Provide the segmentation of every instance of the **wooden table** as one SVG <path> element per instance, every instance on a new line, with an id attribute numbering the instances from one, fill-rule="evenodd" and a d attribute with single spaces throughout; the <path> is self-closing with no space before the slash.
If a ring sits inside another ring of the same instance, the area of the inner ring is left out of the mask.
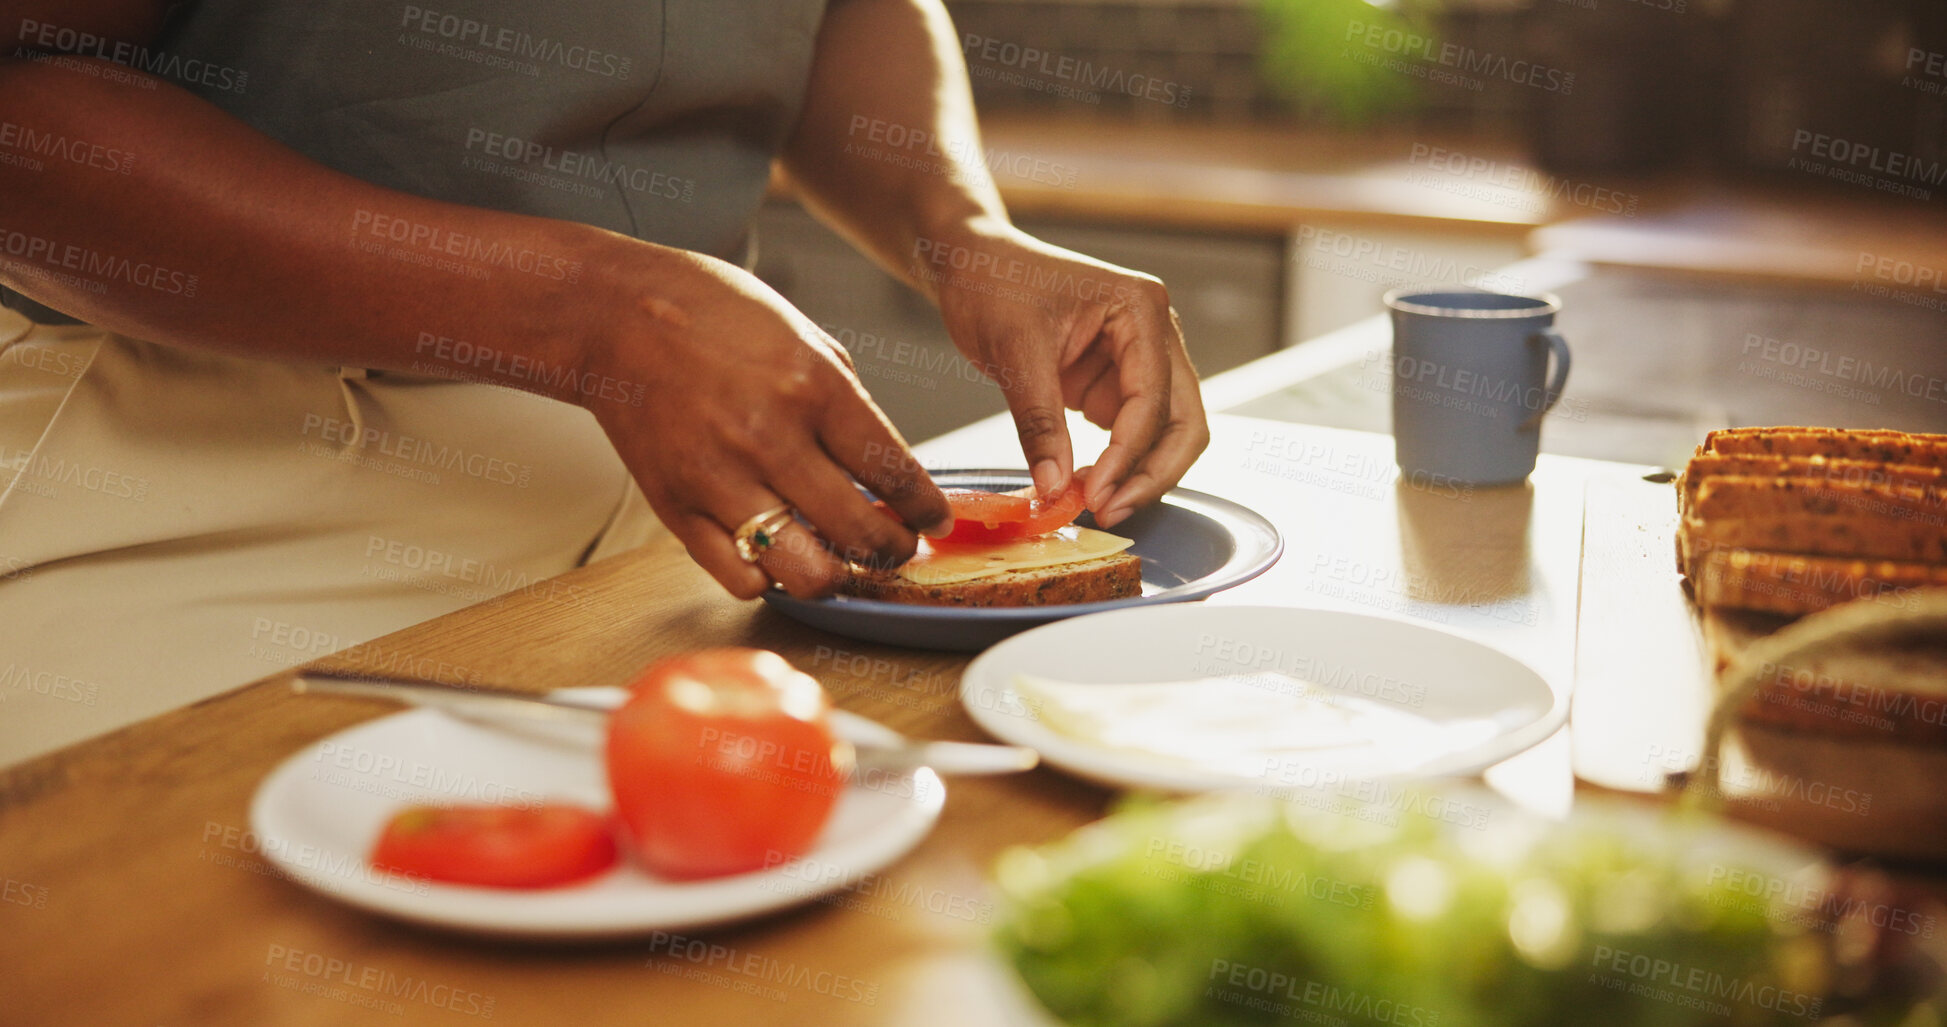
<path id="1" fill-rule="evenodd" d="M 988 1024 L 1032 1022 L 983 942 L 995 909 L 984 879 L 1006 846 L 1050 840 L 1102 815 L 1113 796 L 1047 769 L 1011 778 L 954 780 L 936 831 L 868 889 L 706 936 L 567 950 L 481 942 L 415 930 L 353 910 L 278 878 L 255 850 L 246 812 L 254 788 L 279 760 L 330 733 L 389 711 L 360 701 L 292 697 L 283 674 L 7 770 L 0 781 L 0 1024 L 240 1024 L 461 1023 L 473 1017 L 518 1024 Z M 1242 502 L 1276 521 L 1288 546 L 1278 567 L 1214 601 L 1369 609 L 1425 619 L 1485 638 L 1526 659 L 1562 690 L 1574 680 L 1578 606 L 1595 583 L 1581 580 L 1582 499 L 1590 483 L 1631 483 L 1643 468 L 1545 456 L 1530 485 L 1451 496 L 1397 485 L 1387 437 L 1224 416 L 1215 420 L 1216 441 L 1184 484 Z M 428 675 L 519 689 L 621 683 L 649 660 L 706 644 L 775 648 L 821 678 L 842 705 L 916 736 L 979 738 L 954 696 L 964 657 L 855 643 L 807 629 L 758 604 L 729 600 L 667 540 L 320 660 L 318 666 Z M 1488 772 L 1488 783 L 1527 805 L 1559 810 L 1572 795 L 1568 730 Z M 1004 431 L 989 425 L 922 448 L 929 466 L 1005 464 L 1019 459 Z M 1628 613 L 1609 606 L 1603 631 L 1626 638 Z M 797 987 L 764 980 L 759 965 L 805 981 Z M 1078 431 L 1083 454 L 1100 439 Z"/>

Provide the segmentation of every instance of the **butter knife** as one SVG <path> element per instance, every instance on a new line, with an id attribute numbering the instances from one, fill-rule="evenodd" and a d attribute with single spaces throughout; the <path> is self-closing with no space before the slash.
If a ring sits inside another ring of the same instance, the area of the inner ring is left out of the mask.
<path id="1" fill-rule="evenodd" d="M 605 727 L 612 708 L 546 694 L 529 694 L 463 687 L 434 682 L 383 678 L 309 670 L 291 680 L 293 693 L 376 699 L 436 709 L 473 722 L 541 721 L 598 728 Z M 1040 759 L 1035 749 L 1017 746 L 901 738 L 897 744 L 854 743 L 859 768 L 883 772 L 899 772 L 924 767 L 946 775 L 964 776 L 1014 773 L 1033 769 Z"/>

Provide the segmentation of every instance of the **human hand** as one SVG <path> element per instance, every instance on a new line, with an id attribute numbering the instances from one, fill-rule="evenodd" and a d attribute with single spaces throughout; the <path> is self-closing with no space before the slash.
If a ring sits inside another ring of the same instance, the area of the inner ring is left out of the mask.
<path id="1" fill-rule="evenodd" d="M 900 564 L 916 551 L 912 524 L 943 534 L 952 524 L 948 503 L 858 381 L 845 350 L 774 291 L 735 265 L 685 251 L 653 247 L 627 250 L 629 274 L 609 276 L 617 293 L 596 307 L 604 321 L 581 346 L 583 367 L 637 387 L 606 391 L 631 396 L 626 402 L 592 396 L 582 402 L 592 410 L 658 515 L 701 565 L 734 596 L 756 598 L 775 581 L 799 598 L 829 594 L 845 578 L 845 560 L 880 566 Z M 763 512 L 788 503 L 810 524 L 787 524 L 754 566 L 739 556 L 732 535 L 741 524 Z M 884 500 L 905 524 L 887 517 L 853 486 L 854 478 Z"/>
<path id="2" fill-rule="evenodd" d="M 1064 409 L 1078 409 L 1092 423 L 1111 431 L 1110 444 L 1080 479 L 1097 523 L 1110 528 L 1175 485 L 1208 444 L 1209 432 L 1197 380 L 1165 288 L 1159 280 L 1042 242 L 1005 224 L 972 229 L 953 239 L 922 239 L 915 247 L 913 273 L 936 297 L 953 341 L 966 357 L 1002 386 L 1035 482 L 1044 494 L 1064 487 L 1075 471 Z"/>

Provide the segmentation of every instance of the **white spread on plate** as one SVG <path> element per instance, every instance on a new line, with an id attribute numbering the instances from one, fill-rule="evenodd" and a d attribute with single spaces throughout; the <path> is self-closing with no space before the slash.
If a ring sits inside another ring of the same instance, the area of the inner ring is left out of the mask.
<path id="1" fill-rule="evenodd" d="M 936 545 L 922 537 L 917 554 L 897 570 L 898 576 L 919 585 L 941 585 L 967 581 L 1011 571 L 1027 570 L 1099 559 L 1122 551 L 1133 545 L 1133 540 L 1076 525 L 1069 525 L 1043 535 L 1002 543 Z"/>
<path id="2" fill-rule="evenodd" d="M 1141 754 L 1203 771 L 1257 777 L 1289 761 L 1313 762 L 1322 755 L 1349 754 L 1383 763 L 1418 746 L 1449 747 L 1431 721 L 1387 704 L 1325 688 L 1281 673 L 1264 672 L 1155 683 L 1100 684 L 1063 682 L 1022 674 L 1015 675 L 1014 687 L 1046 727 L 1068 737 L 1094 745 Z"/>

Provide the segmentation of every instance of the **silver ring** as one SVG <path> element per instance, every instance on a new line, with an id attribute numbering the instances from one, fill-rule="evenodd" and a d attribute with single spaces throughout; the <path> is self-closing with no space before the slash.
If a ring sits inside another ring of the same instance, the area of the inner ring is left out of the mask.
<path id="1" fill-rule="evenodd" d="M 794 520 L 795 513 L 788 504 L 781 504 L 751 517 L 738 526 L 732 535 L 737 554 L 745 563 L 758 564 L 763 552 L 775 545 L 782 529 Z"/>

